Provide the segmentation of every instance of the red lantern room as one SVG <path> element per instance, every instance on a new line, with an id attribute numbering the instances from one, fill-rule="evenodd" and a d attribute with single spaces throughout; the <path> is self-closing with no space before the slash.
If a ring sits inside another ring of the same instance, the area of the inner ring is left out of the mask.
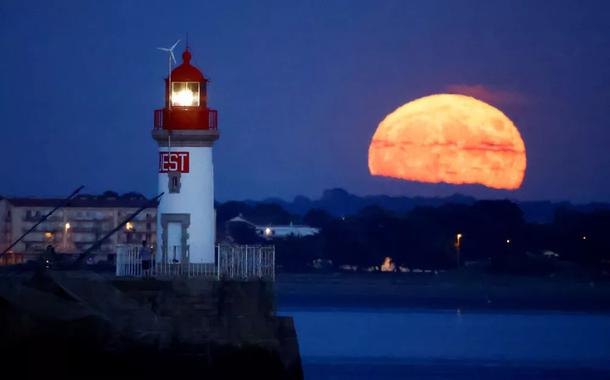
<path id="1" fill-rule="evenodd" d="M 206 130 L 217 131 L 217 111 L 207 107 L 207 80 L 201 71 L 190 63 L 192 56 L 188 48 L 182 54 L 183 62 L 171 72 L 170 77 L 165 80 L 165 107 L 154 112 L 154 130 Z"/>

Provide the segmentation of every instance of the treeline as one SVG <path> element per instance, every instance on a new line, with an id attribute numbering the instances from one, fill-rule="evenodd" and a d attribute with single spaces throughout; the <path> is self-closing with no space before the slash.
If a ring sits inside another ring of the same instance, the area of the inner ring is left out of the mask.
<path id="1" fill-rule="evenodd" d="M 521 273 L 549 273 L 557 260 L 571 261 L 594 271 L 603 272 L 610 261 L 610 211 L 579 212 L 565 208 L 557 208 L 552 222 L 545 224 L 527 223 L 519 206 L 509 201 L 478 201 L 471 204 L 447 204 L 437 207 L 418 207 L 405 213 L 392 212 L 376 206 L 369 206 L 350 216 L 336 217 L 320 209 L 312 209 L 302 216 L 289 213 L 277 204 L 229 202 L 217 206 L 217 215 L 219 239 L 231 239 L 242 244 L 268 243 L 246 225 L 234 226 L 232 231 L 228 231 L 226 222 L 231 218 L 241 214 L 244 218 L 257 224 L 269 225 L 301 223 L 320 228 L 319 235 L 299 238 L 274 239 L 277 262 L 285 271 L 300 271 L 312 269 L 313 262 L 324 263 L 335 269 L 348 265 L 362 269 L 381 265 L 385 257 L 391 257 L 396 267 L 427 269 L 450 269 L 458 266 L 458 249 L 461 263 L 488 260 L 493 271 Z"/>

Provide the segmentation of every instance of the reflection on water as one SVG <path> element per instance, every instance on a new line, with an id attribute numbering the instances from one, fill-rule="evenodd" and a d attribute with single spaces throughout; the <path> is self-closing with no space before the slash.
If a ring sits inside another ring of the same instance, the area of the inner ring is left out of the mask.
<path id="1" fill-rule="evenodd" d="M 589 378 L 610 378 L 610 316 L 598 314 L 558 313 L 549 312 L 533 313 L 472 313 L 452 311 L 393 309 L 362 309 L 358 310 L 302 309 L 281 309 L 282 314 L 294 316 L 307 379 L 332 379 L 365 378 L 398 379 L 406 378 L 421 379 L 466 378 L 470 379 L 527 378 L 573 378 L 577 376 Z"/>

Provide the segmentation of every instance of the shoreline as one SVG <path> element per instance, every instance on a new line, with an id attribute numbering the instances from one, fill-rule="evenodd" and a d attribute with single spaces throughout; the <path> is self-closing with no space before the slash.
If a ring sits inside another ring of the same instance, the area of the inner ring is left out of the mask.
<path id="1" fill-rule="evenodd" d="M 443 273 L 438 275 L 367 273 L 329 273 L 325 274 L 311 273 L 279 273 L 276 280 L 276 304 L 279 309 L 301 308 L 320 309 L 329 308 L 356 309 L 369 308 L 392 309 L 426 309 L 489 312 L 530 312 L 540 311 L 610 313 L 610 281 L 606 280 L 595 283 L 585 279 L 527 277 L 504 275 L 493 275 L 469 272 Z"/>

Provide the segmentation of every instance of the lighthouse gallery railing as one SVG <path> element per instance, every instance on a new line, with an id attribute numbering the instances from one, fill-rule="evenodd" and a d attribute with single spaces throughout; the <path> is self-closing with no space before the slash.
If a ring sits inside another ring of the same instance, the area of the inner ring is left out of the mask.
<path id="1" fill-rule="evenodd" d="M 163 129 L 167 121 L 166 119 L 171 115 L 171 111 L 167 109 L 159 109 L 154 111 L 154 129 Z M 198 112 L 207 113 L 207 126 L 209 130 L 218 130 L 218 114 L 217 110 L 211 109 L 204 109 L 202 110 L 198 110 L 193 112 Z"/>
<path id="2" fill-rule="evenodd" d="M 144 269 L 140 255 L 140 247 L 136 245 L 118 245 L 116 259 L 116 277 L 147 277 L 164 278 L 173 277 L 206 278 L 218 280 L 232 280 L 245 281 L 256 280 L 275 281 L 275 246 L 245 245 L 216 245 L 215 263 L 163 262 L 154 262 L 148 271 Z"/>

